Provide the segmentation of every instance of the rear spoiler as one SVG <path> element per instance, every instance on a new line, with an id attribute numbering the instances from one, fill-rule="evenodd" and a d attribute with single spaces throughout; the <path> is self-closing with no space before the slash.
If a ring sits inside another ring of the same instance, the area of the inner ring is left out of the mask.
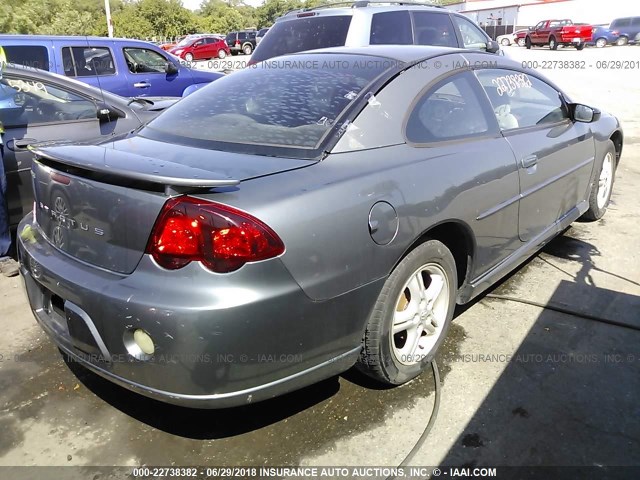
<path id="1" fill-rule="evenodd" d="M 209 171 L 143 156 L 119 151 L 98 146 L 78 145 L 67 146 L 38 144 L 37 146 L 28 146 L 29 150 L 34 153 L 36 162 L 72 174 L 114 184 L 127 185 L 134 183 L 141 187 L 146 185 L 152 190 L 162 190 L 166 196 L 171 196 L 206 189 L 236 186 L 240 184 L 240 180 L 227 177 Z M 136 164 L 137 169 L 130 169 L 131 164 Z"/>

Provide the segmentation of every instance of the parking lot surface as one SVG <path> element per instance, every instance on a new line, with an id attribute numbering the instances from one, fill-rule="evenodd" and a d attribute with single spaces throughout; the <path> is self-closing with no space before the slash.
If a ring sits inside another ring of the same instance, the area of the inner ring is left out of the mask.
<path id="1" fill-rule="evenodd" d="M 593 223 L 576 223 L 490 293 L 528 302 L 524 303 L 483 295 L 471 305 L 460 309 L 448 338 L 437 358 L 443 380 L 440 412 L 434 428 L 413 462 L 420 465 L 520 465 L 583 466 L 640 465 L 640 329 L 640 112 L 640 46 L 577 50 L 566 48 L 555 52 L 507 47 L 507 55 L 519 61 L 585 61 L 585 68 L 565 68 L 552 63 L 542 71 L 578 101 L 611 112 L 621 119 L 625 133 L 625 145 L 610 207 L 603 220 Z M 434 397 L 434 382 L 429 372 L 401 388 L 381 389 L 352 372 L 274 400 L 236 409 L 199 411 L 162 404 L 126 391 L 65 360 L 35 323 L 18 277 L 0 281 L 0 465 L 398 465 L 414 445 L 429 419 Z M 562 313 L 536 304 L 568 310 L 575 314 Z M 628 62 L 628 69 L 609 60 Z"/>

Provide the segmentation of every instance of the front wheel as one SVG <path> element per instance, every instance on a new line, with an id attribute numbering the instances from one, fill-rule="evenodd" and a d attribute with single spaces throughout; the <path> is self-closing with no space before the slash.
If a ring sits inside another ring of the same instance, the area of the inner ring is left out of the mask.
<path id="1" fill-rule="evenodd" d="M 385 282 L 368 321 L 363 340 L 363 348 L 356 368 L 380 382 L 391 385 L 399 385 L 407 382 L 426 369 L 447 334 L 454 312 L 457 283 L 457 273 L 455 261 L 449 249 L 438 240 L 429 240 L 417 247 L 400 262 Z"/>
<path id="2" fill-rule="evenodd" d="M 510 44 L 510 42 L 508 38 L 505 38 L 501 40 L 501 45 L 504 46 L 509 46 Z"/>
<path id="3" fill-rule="evenodd" d="M 520 47 L 524 47 L 526 44 L 526 42 L 524 38 L 521 38 L 517 40 L 517 42 Z"/>
<path id="4" fill-rule="evenodd" d="M 603 217 L 610 202 L 615 177 L 616 163 L 616 154 L 613 142 L 609 141 L 602 162 L 597 180 L 592 187 L 589 198 L 589 208 L 582 217 L 586 220 L 594 221 Z"/>
<path id="5" fill-rule="evenodd" d="M 193 54 L 189 53 L 187 53 L 184 58 L 188 62 L 193 62 L 194 59 Z"/>
<path id="6" fill-rule="evenodd" d="M 549 48 L 552 50 L 557 50 L 558 46 L 557 42 L 555 38 L 556 37 L 551 37 L 549 41 Z"/>
<path id="7" fill-rule="evenodd" d="M 227 55 L 225 51 L 225 50 L 220 49 L 218 53 L 218 57 L 219 59 L 223 59 L 226 58 Z"/>
<path id="8" fill-rule="evenodd" d="M 250 55 L 252 52 L 252 45 L 250 44 L 246 44 L 243 48 L 243 53 L 246 55 Z"/>

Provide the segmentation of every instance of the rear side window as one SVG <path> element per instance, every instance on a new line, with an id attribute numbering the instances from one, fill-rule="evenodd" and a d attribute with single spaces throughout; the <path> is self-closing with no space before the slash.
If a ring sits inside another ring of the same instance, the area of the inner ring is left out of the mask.
<path id="1" fill-rule="evenodd" d="M 100 47 L 88 47 L 63 47 L 62 52 L 63 64 L 65 75 L 69 77 L 83 77 L 92 76 L 111 75 L 116 73 L 114 62 L 111 52 L 108 48 Z"/>
<path id="2" fill-rule="evenodd" d="M 258 154 L 269 154 L 267 147 L 292 148 L 303 150 L 314 150 L 334 126 L 344 110 L 366 92 L 369 84 L 390 66 L 383 58 L 355 55 L 297 55 L 295 59 L 280 60 L 275 59 L 220 79 L 185 98 L 151 122 L 141 135 L 188 145 L 208 147 L 226 151 L 239 151 Z"/>
<path id="3" fill-rule="evenodd" d="M 458 43 L 454 28 L 449 15 L 445 14 L 436 14 L 429 12 L 424 12 L 414 11 L 413 14 L 415 33 L 415 43 L 419 45 L 429 45 L 453 47 L 457 47 Z"/>
<path id="4" fill-rule="evenodd" d="M 386 12 L 374 14 L 372 18 L 370 38 L 370 44 L 375 45 L 403 45 L 412 44 L 412 33 L 410 16 L 408 11 L 396 11 L 392 12 Z"/>
<path id="5" fill-rule="evenodd" d="M 622 18 L 624 19 L 620 19 L 614 20 L 614 21 L 611 26 L 613 28 L 622 28 L 630 26 L 631 20 L 630 18 Z"/>
<path id="6" fill-rule="evenodd" d="M 49 71 L 49 66 L 50 66 L 47 48 L 43 46 L 3 46 L 7 59 L 7 63 L 17 64 Z"/>
<path id="7" fill-rule="evenodd" d="M 271 33 L 262 40 L 256 49 L 252 57 L 252 61 L 257 62 L 285 54 L 317 49 L 340 46 L 344 46 L 352 17 L 343 15 L 339 16 L 324 16 L 304 18 L 298 18 L 294 20 L 277 22 L 271 28 Z"/>
<path id="8" fill-rule="evenodd" d="M 406 136 L 409 141 L 415 143 L 430 143 L 476 136 L 486 134 L 489 130 L 489 122 L 478 97 L 478 92 L 473 86 L 475 81 L 468 72 L 442 81 L 427 92 L 417 103 L 408 120 L 406 128 Z"/>

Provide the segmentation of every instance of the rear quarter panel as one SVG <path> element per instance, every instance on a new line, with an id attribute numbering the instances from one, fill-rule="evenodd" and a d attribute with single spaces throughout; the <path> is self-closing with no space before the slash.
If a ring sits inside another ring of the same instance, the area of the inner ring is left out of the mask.
<path id="1" fill-rule="evenodd" d="M 457 142 L 417 148 L 405 144 L 402 132 L 404 116 L 415 97 L 428 83 L 445 72 L 414 69 L 404 73 L 372 101 L 354 122 L 353 130 L 367 131 L 366 146 L 350 151 L 342 142 L 348 142 L 349 130 L 330 156 L 315 165 L 286 173 L 243 182 L 237 190 L 215 195 L 216 199 L 251 212 L 271 226 L 284 241 L 286 249 L 282 261 L 308 296 L 315 300 L 332 298 L 387 276 L 410 247 L 431 227 L 449 221 L 457 222 L 472 235 L 476 248 L 470 275 L 472 278 L 497 263 L 520 245 L 517 235 L 517 201 L 482 219 L 477 219 L 507 199 L 518 199 L 518 175 L 514 156 L 505 140 L 498 135 L 466 142 Z M 393 205 L 399 219 L 395 238 L 387 245 L 378 245 L 371 237 L 368 222 L 371 206 L 383 201 Z M 384 146 L 372 147 L 375 141 Z"/>

